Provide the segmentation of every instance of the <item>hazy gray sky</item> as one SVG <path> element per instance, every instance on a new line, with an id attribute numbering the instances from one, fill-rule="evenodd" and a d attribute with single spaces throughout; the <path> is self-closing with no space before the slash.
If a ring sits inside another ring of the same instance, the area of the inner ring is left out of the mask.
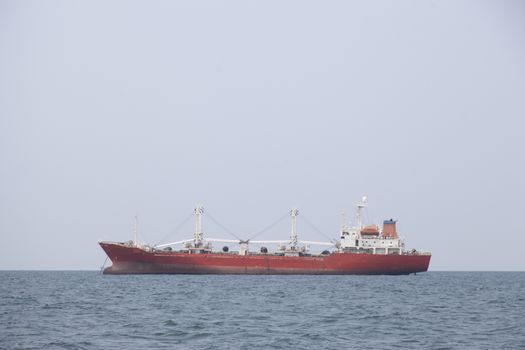
<path id="1" fill-rule="evenodd" d="M 183 220 L 198 202 L 238 236 L 247 237 L 265 227 L 293 206 L 328 235 L 336 237 L 343 208 L 352 213 L 355 202 L 365 193 L 369 198 L 369 219 L 375 222 L 392 217 L 399 220 L 399 228 L 409 246 L 432 251 L 431 270 L 525 270 L 525 217 L 525 4 L 521 1 L 14 1 L 0 1 L 0 269 L 88 269 L 100 267 L 106 257 L 96 241 L 131 239 L 133 215 L 140 215 L 142 240 L 155 244 Z M 265 234 L 263 238 L 283 238 L 289 235 L 288 221 Z M 229 237 L 220 227 L 205 219 L 205 235 Z M 300 223 L 299 232 L 303 238 L 323 240 L 316 232 Z M 192 237 L 191 224 L 170 239 Z"/>

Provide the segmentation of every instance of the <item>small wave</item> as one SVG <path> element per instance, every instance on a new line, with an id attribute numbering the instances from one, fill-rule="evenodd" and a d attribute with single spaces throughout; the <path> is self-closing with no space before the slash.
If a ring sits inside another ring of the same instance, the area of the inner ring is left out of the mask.
<path id="1" fill-rule="evenodd" d="M 171 319 L 170 319 L 164 322 L 165 327 L 166 326 L 176 326 L 179 324 Z"/>

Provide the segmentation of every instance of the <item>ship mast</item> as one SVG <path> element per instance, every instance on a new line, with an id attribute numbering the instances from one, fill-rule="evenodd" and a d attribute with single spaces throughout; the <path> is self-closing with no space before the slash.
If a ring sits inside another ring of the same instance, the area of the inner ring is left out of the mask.
<path id="1" fill-rule="evenodd" d="M 292 218 L 292 227 L 291 231 L 290 240 L 291 250 L 296 250 L 297 245 L 298 241 L 297 228 L 297 217 L 299 213 L 298 209 L 293 208 L 290 212 L 290 214 Z"/>
<path id="2" fill-rule="evenodd" d="M 134 217 L 134 247 L 138 247 L 138 217 L 136 214 Z"/>
<path id="3" fill-rule="evenodd" d="M 363 209 L 367 207 L 367 197 L 365 196 L 363 196 L 361 201 L 357 204 L 356 217 L 356 228 L 360 230 L 363 226 Z"/>
<path id="4" fill-rule="evenodd" d="M 201 206 L 199 206 L 194 209 L 195 214 L 195 226 L 194 243 L 195 247 L 198 247 L 202 245 L 203 238 L 202 225 L 202 215 L 205 209 Z"/>

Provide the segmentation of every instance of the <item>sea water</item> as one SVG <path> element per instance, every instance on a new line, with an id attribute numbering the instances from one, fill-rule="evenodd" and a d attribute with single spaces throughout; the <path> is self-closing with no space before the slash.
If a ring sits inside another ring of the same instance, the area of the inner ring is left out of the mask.
<path id="1" fill-rule="evenodd" d="M 0 271 L 0 349 L 406 349 L 525 349 L 525 272 L 430 272 L 406 276 L 297 276 L 153 275 L 104 276 L 96 272 L 60 272 Z"/>

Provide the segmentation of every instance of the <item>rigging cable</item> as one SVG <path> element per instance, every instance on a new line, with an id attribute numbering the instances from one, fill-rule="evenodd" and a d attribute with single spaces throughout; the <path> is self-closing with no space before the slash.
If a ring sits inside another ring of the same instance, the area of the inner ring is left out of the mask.
<path id="1" fill-rule="evenodd" d="M 250 238 L 248 239 L 251 240 L 252 240 L 263 233 L 269 230 L 275 226 L 283 220 L 289 216 L 289 213 L 286 213 L 274 222 L 262 230 L 260 231 Z"/>
<path id="2" fill-rule="evenodd" d="M 194 212 L 192 211 L 176 228 L 172 230 L 164 237 L 157 243 L 153 246 L 156 246 L 165 241 L 170 237 L 179 231 L 189 220 L 190 219 L 194 216 Z"/>
<path id="3" fill-rule="evenodd" d="M 327 239 L 331 242 L 338 241 L 335 239 L 331 238 L 325 234 L 308 220 L 304 215 L 303 215 L 299 217 L 311 228 L 321 235 Z"/>
<path id="4" fill-rule="evenodd" d="M 229 234 L 234 237 L 240 241 L 242 241 L 242 239 L 240 238 L 230 230 L 220 223 L 211 215 L 209 211 L 206 211 L 207 216 L 217 225 L 224 230 Z"/>

